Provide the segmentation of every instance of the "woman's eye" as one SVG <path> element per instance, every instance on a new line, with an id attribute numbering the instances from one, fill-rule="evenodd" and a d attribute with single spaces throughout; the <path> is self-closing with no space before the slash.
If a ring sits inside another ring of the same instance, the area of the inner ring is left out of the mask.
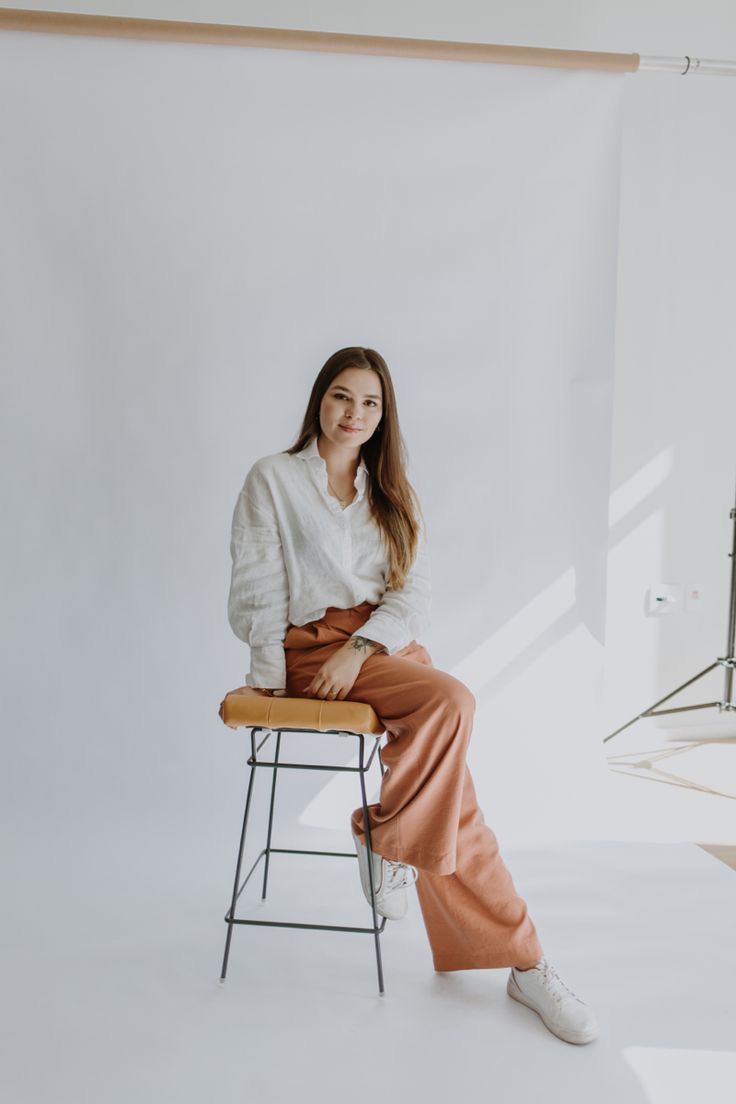
<path id="1" fill-rule="evenodd" d="M 345 399 L 348 397 L 342 394 L 336 393 L 335 398 L 340 400 Z M 373 400 L 367 400 L 369 401 L 371 405 L 375 406 L 378 404 Z"/>

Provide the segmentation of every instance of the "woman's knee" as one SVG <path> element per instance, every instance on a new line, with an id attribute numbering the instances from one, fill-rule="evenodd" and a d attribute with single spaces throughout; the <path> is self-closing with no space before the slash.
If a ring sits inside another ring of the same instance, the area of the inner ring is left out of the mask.
<path id="1" fill-rule="evenodd" d="M 476 701 L 475 697 L 468 687 L 460 680 L 445 672 L 437 672 L 443 677 L 438 681 L 437 690 L 440 697 L 463 715 L 472 718 L 476 708 Z"/>
<path id="2" fill-rule="evenodd" d="M 477 703 L 474 695 L 467 685 L 463 683 L 459 680 L 455 679 L 457 686 L 455 693 L 458 703 L 464 714 L 468 715 L 472 717 L 475 712 Z"/>

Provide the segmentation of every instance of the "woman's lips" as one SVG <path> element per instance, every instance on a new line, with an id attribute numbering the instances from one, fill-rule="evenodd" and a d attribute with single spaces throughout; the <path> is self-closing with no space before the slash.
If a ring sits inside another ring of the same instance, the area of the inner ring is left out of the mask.
<path id="1" fill-rule="evenodd" d="M 354 428 L 340 425 L 340 429 L 341 428 L 345 431 L 351 433 L 361 432 L 361 428 Z"/>

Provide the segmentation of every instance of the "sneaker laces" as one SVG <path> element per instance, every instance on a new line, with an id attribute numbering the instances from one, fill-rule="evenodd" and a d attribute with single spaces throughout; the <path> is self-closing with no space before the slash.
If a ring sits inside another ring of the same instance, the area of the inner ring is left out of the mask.
<path id="1" fill-rule="evenodd" d="M 543 985 L 557 1003 L 560 1004 L 567 993 L 579 1002 L 580 999 L 566 984 L 562 979 L 553 965 L 547 961 L 546 956 L 533 968 L 538 971 Z M 566 994 L 561 991 L 565 990 Z"/>
<path id="2" fill-rule="evenodd" d="M 391 860 L 383 859 L 387 866 L 386 889 L 387 892 L 402 888 L 408 888 L 416 882 L 418 875 L 418 871 L 414 866 Z"/>

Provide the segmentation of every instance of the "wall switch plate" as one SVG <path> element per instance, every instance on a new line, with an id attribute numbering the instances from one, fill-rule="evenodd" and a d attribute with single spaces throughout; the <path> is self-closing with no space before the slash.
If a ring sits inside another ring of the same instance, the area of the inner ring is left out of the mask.
<path id="1" fill-rule="evenodd" d="M 678 584 L 652 583 L 647 594 L 647 616 L 659 616 L 671 614 L 679 611 L 682 605 L 682 587 Z"/>

